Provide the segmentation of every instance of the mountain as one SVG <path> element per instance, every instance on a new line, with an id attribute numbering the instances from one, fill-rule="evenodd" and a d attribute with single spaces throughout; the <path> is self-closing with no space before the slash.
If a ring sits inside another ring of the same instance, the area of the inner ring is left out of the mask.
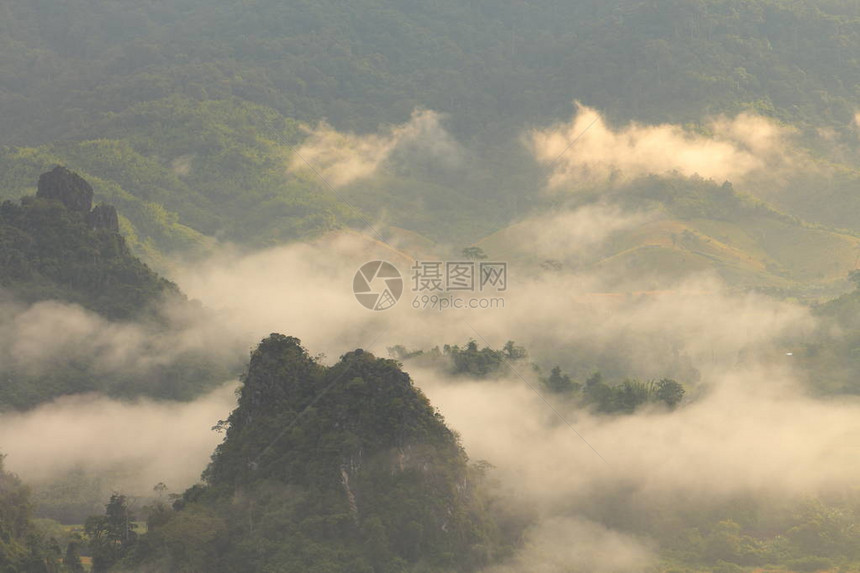
<path id="1" fill-rule="evenodd" d="M 133 252 L 156 264 L 164 251 L 204 252 L 215 238 L 257 246 L 314 236 L 344 225 L 364 225 L 359 214 L 439 240 L 471 243 L 515 221 L 540 198 L 541 174 L 521 144 L 523 132 L 569 118 L 573 99 L 602 111 L 610 121 L 705 126 L 713 115 L 752 112 L 796 129 L 801 142 L 826 169 L 795 180 L 789 193 L 775 194 L 766 189 L 744 189 L 804 220 L 859 231 L 860 207 L 856 200 L 858 158 L 828 141 L 855 141 L 860 75 L 860 10 L 852 0 L 676 0 L 461 2 L 446 0 L 428 5 L 400 0 L 355 3 L 258 0 L 251 2 L 183 0 L 169 4 L 73 0 L 49 7 L 13 0 L 0 8 L 0 108 L 0 182 L 15 198 L 25 191 L 34 174 L 57 162 L 71 166 L 92 181 L 99 197 L 114 203 L 127 215 L 123 223 Z M 433 109 L 464 148 L 463 169 L 445 172 L 393 166 L 346 196 L 334 194 L 317 177 L 285 173 L 306 133 L 301 128 L 325 120 L 338 130 L 368 134 L 408 121 L 414 109 Z"/>
<path id="2" fill-rule="evenodd" d="M 154 101 L 179 94 L 198 100 L 240 99 L 268 106 L 299 120 L 329 119 L 336 127 L 364 131 L 406 119 L 415 106 L 453 113 L 459 131 L 476 133 L 556 118 L 566 113 L 572 97 L 607 109 L 613 117 L 658 121 L 695 121 L 709 113 L 754 109 L 797 121 L 843 126 L 853 118 L 856 84 L 860 78 L 858 8 L 851 0 L 672 1 L 618 0 L 490 2 L 486 0 L 467 3 L 445 0 L 428 5 L 400 0 L 360 1 L 356 3 L 258 0 L 254 2 L 183 0 L 166 5 L 76 0 L 49 7 L 16 0 L 4 3 L 0 33 L 3 49 L 2 71 L 5 87 L 0 104 L 10 111 L 0 126 L 4 144 L 42 143 L 71 136 L 86 137 L 101 126 L 98 121 L 143 101 Z"/>
<path id="3" fill-rule="evenodd" d="M 121 211 L 120 223 L 131 250 L 151 264 L 162 266 L 163 253 L 182 253 L 185 257 L 206 255 L 218 239 L 259 246 L 317 235 L 354 220 L 356 215 L 306 178 L 286 175 L 285 163 L 288 146 L 296 141 L 296 124 L 269 109 L 237 100 L 196 102 L 179 97 L 135 106 L 112 118 L 95 140 L 63 141 L 35 148 L 9 147 L 0 149 L 0 197 L 13 198 L 30 192 L 37 175 L 59 163 L 76 171 L 92 183 L 97 199 L 115 204 Z"/>
<path id="4" fill-rule="evenodd" d="M 163 507 L 149 519 L 149 530 L 128 558 L 128 565 L 148 570 L 277 571 L 312 573 L 326 571 L 472 571 L 501 555 L 500 532 L 490 516 L 479 470 L 469 464 L 456 436 L 396 362 L 377 358 L 359 349 L 344 355 L 337 364 L 327 368 L 312 358 L 296 339 L 273 333 L 252 354 L 236 410 L 219 426 L 227 432 L 204 475 L 206 483 L 187 490 L 171 511 Z"/>
<path id="5" fill-rule="evenodd" d="M 53 299 L 79 304 L 108 318 L 126 319 L 152 311 L 152 306 L 166 298 L 181 296 L 176 285 L 160 277 L 130 253 L 120 232 L 116 209 L 108 205 L 92 206 L 93 189 L 82 177 L 60 166 L 40 176 L 36 197 L 25 197 L 18 205 L 6 200 L 0 208 L 0 287 L 24 303 Z"/>
<path id="6" fill-rule="evenodd" d="M 203 319 L 206 311 L 187 299 L 177 286 L 156 273 L 131 253 L 120 230 L 117 209 L 107 204 L 92 205 L 94 190 L 81 176 L 60 166 L 40 175 L 35 196 L 25 196 L 18 204 L 7 200 L 0 204 L 0 288 L 2 316 L 0 331 L 0 409 L 26 409 L 64 395 L 99 391 L 119 397 L 146 396 L 188 400 L 232 377 L 235 357 L 226 347 L 213 350 L 195 346 L 176 348 L 169 343 L 178 333 Z M 22 341 L 21 328 L 28 328 L 32 342 Z M 36 345 L 27 351 L 21 350 L 30 343 Z"/>

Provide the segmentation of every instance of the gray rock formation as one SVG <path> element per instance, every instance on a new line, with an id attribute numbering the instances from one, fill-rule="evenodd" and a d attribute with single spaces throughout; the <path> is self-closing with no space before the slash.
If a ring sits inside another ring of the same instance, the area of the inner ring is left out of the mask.
<path id="1" fill-rule="evenodd" d="M 51 171 L 41 175 L 38 182 L 37 198 L 61 201 L 69 210 L 86 214 L 91 211 L 94 192 L 91 186 L 82 177 L 59 165 Z"/>
<path id="2" fill-rule="evenodd" d="M 118 233 L 119 229 L 118 216 L 117 211 L 112 205 L 100 204 L 95 207 L 88 215 L 88 222 L 92 228 L 101 229 L 106 229 Z"/>

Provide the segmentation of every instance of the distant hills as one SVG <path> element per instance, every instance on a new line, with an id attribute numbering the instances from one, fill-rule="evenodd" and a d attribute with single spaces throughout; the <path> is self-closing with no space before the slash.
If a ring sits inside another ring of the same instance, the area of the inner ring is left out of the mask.
<path id="1" fill-rule="evenodd" d="M 495 258 L 505 258 L 539 272 L 548 268 L 587 273 L 599 270 L 611 292 L 645 291 L 669 288 L 679 280 L 694 273 L 714 272 L 732 287 L 816 298 L 843 291 L 846 287 L 848 274 L 856 268 L 860 250 L 860 235 L 810 224 L 781 212 L 754 198 L 737 192 L 730 184 L 718 185 L 710 181 L 668 177 L 647 177 L 632 182 L 617 190 L 573 199 L 544 214 L 548 218 L 584 208 L 613 205 L 617 217 L 641 215 L 635 223 L 608 234 L 606 240 L 585 251 L 570 251 L 565 257 L 563 244 L 550 248 L 535 241 L 536 229 L 540 228 L 541 214 L 499 231 L 475 243 Z M 587 217 L 571 224 L 587 224 Z"/>
<path id="2" fill-rule="evenodd" d="M 371 132 L 381 123 L 403 123 L 416 106 L 453 114 L 460 135 L 491 134 L 565 117 L 573 98 L 606 110 L 612 118 L 679 122 L 698 121 L 706 114 L 754 110 L 794 123 L 845 129 L 856 111 L 856 86 L 860 79 L 858 7 L 852 0 L 746 1 L 687 0 L 665 3 L 642 0 L 537 0 L 506 2 L 444 0 L 430 5 L 394 0 L 355 3 L 259 0 L 251 2 L 184 0 L 168 4 L 136 3 L 124 0 L 108 5 L 78 0 L 48 7 L 16 0 L 4 4 L 0 29 L 3 118 L 0 143 L 20 145 L 100 137 L 105 120 L 141 102 L 153 102 L 179 95 L 197 101 L 239 99 L 270 107 L 289 117 L 308 122 L 326 118 L 338 128 Z"/>
<path id="3" fill-rule="evenodd" d="M 0 188 L 7 199 L 29 193 L 37 175 L 58 162 L 77 170 L 93 184 L 98 199 L 116 204 L 129 247 L 148 262 L 159 266 L 165 252 L 202 255 L 217 240 L 259 247 L 311 237 L 345 226 L 364 227 L 362 217 L 463 246 L 478 241 L 544 205 L 542 172 L 521 144 L 524 131 L 567 119 L 574 99 L 603 112 L 609 122 L 672 123 L 706 131 L 709 116 L 750 112 L 796 128 L 799 144 L 808 148 L 818 167 L 791 182 L 788 189 L 743 188 L 804 221 L 860 232 L 857 143 L 860 73 L 860 8 L 852 0 L 748 1 L 545 0 L 508 3 L 444 1 L 426 5 L 393 0 L 354 3 L 289 1 L 136 3 L 124 0 L 108 5 L 75 0 L 47 8 L 22 0 L 4 3 L 0 20 L 0 146 Z M 445 127 L 464 148 L 461 168 L 449 171 L 418 161 L 386 166 L 381 172 L 336 195 L 314 175 L 286 172 L 298 144 L 307 138 L 301 127 L 326 120 L 337 130 L 370 134 L 407 121 L 415 108 L 438 111 Z"/>

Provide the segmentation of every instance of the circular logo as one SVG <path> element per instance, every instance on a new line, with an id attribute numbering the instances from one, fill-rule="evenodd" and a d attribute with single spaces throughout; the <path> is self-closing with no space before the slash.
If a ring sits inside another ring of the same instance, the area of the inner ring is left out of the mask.
<path id="1" fill-rule="evenodd" d="M 403 279 L 397 268 L 389 262 L 383 261 L 371 261 L 361 266 L 356 273 L 353 282 L 353 291 L 358 302 L 370 310 L 381 311 L 389 309 L 397 303 L 403 292 Z"/>

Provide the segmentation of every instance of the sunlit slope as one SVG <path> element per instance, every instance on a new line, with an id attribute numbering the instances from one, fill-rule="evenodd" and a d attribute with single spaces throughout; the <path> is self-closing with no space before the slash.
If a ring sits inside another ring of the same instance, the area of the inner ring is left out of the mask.
<path id="1" fill-rule="evenodd" d="M 529 266 L 582 271 L 599 274 L 613 290 L 643 290 L 663 288 L 690 274 L 713 271 L 732 286 L 788 289 L 794 291 L 806 289 L 843 288 L 848 273 L 855 268 L 860 251 L 860 237 L 805 223 L 759 205 L 753 209 L 738 208 L 735 213 L 713 218 L 680 216 L 670 203 L 651 206 L 647 216 L 641 221 L 608 234 L 605 239 L 591 246 L 583 246 L 572 240 L 568 251 L 556 244 L 550 253 L 537 240 L 531 244 L 522 240 L 535 235 L 525 231 L 536 223 L 527 220 L 492 234 L 477 243 L 492 258 L 505 258 L 514 263 Z"/>
<path id="2" fill-rule="evenodd" d="M 349 208 L 330 193 L 313 175 L 288 173 L 289 146 L 296 142 L 297 125 L 269 109 L 235 100 L 197 104 L 178 97 L 163 101 L 137 105 L 101 124 L 103 138 L 26 147 L 0 148 L 0 198 L 16 198 L 35 191 L 33 184 L 39 174 L 59 164 L 74 170 L 92 183 L 97 201 L 109 201 L 127 218 L 122 221 L 123 233 L 135 254 L 157 264 L 163 253 L 203 253 L 216 240 L 258 246 L 263 246 L 317 236 L 344 223 L 359 222 Z"/>

